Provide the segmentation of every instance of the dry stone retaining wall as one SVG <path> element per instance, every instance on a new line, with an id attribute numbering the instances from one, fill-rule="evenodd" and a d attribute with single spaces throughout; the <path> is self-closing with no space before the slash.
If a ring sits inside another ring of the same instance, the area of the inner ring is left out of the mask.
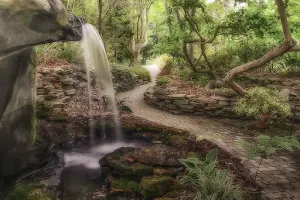
<path id="1" fill-rule="evenodd" d="M 37 73 L 37 103 L 43 103 L 47 102 L 53 108 L 53 112 L 57 113 L 63 110 L 65 106 L 71 99 L 75 95 L 77 91 L 83 90 L 87 88 L 87 78 L 85 70 L 78 66 L 73 66 L 68 66 L 51 68 L 45 67 L 39 67 Z"/>
<path id="2" fill-rule="evenodd" d="M 233 111 L 233 107 L 238 98 L 234 97 L 228 97 L 217 95 L 212 95 L 209 97 L 201 96 L 203 97 L 198 97 L 194 95 L 169 93 L 169 92 L 158 86 L 154 86 L 147 89 L 144 95 L 144 98 L 147 103 L 158 107 L 162 109 L 170 112 L 176 114 L 180 114 L 185 113 L 198 115 L 219 116 L 238 117 Z"/>
<path id="3" fill-rule="evenodd" d="M 206 94 L 202 96 L 198 96 L 187 94 L 179 94 L 176 88 L 169 88 L 162 86 L 155 86 L 148 88 L 144 95 L 144 98 L 147 103 L 155 106 L 175 114 L 192 114 L 196 115 L 219 116 L 231 117 L 235 118 L 239 117 L 233 112 L 233 108 L 238 98 L 236 93 L 229 89 L 218 89 L 208 90 Z M 296 120 L 300 120 L 300 80 L 288 78 L 268 78 L 270 79 L 256 77 L 252 78 L 247 77 L 248 81 L 252 81 L 254 85 L 267 87 L 270 88 L 275 88 L 281 91 L 285 95 L 289 96 L 290 103 L 295 113 Z"/>
<path id="4" fill-rule="evenodd" d="M 46 103 L 51 110 L 54 114 L 62 113 L 71 99 L 78 95 L 87 95 L 87 78 L 86 71 L 85 67 L 80 66 L 76 65 L 67 65 L 59 67 L 43 67 L 39 66 L 37 72 L 37 101 L 38 105 Z M 117 67 L 112 70 L 113 75 L 114 83 L 115 88 L 117 92 L 126 91 L 132 89 L 137 85 L 142 85 L 148 83 L 148 81 L 140 80 L 133 74 L 129 71 L 124 72 Z M 94 90 L 95 88 L 96 82 L 94 73 L 91 73 L 91 80 Z M 97 93 L 92 96 L 99 101 L 101 95 Z"/>

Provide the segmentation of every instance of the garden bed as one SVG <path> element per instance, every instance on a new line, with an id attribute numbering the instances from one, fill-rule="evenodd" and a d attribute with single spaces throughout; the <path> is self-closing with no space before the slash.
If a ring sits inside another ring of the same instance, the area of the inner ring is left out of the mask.
<path id="1" fill-rule="evenodd" d="M 177 189 L 182 192 L 187 189 L 179 183 L 180 178 L 185 172 L 183 167 L 177 160 L 189 156 L 196 156 L 201 158 L 214 148 L 218 146 L 206 140 L 198 141 L 186 131 L 176 129 L 167 127 L 126 113 L 122 115 L 121 120 L 124 133 L 124 137 L 131 140 L 136 139 L 152 142 L 152 145 L 141 149 L 137 148 L 124 148 L 107 155 L 101 163 L 105 166 L 110 168 L 110 171 L 106 171 L 106 192 L 113 198 L 126 196 L 127 194 L 136 195 L 136 199 L 147 197 L 150 199 L 165 197 L 171 199 L 175 199 L 174 195 L 178 195 Z M 89 138 L 89 118 L 83 117 L 70 118 L 65 121 L 58 121 L 40 120 L 38 129 L 39 135 L 39 140 L 43 142 L 44 148 L 49 147 L 53 153 L 63 150 L 70 150 L 79 144 L 85 143 Z M 241 164 L 241 160 L 233 157 L 223 149 L 218 148 L 218 168 L 227 169 L 235 178 L 235 182 L 243 186 L 245 191 L 257 189 L 256 185 L 250 176 L 250 172 Z M 157 182 L 170 183 L 173 187 L 163 189 L 161 193 L 156 190 L 152 191 L 148 181 L 141 181 L 151 176 L 156 184 L 157 180 L 153 178 L 160 174 L 163 177 Z M 51 172 L 48 168 L 46 175 L 44 171 L 34 174 L 34 179 L 30 176 L 21 182 L 31 185 L 33 180 L 38 180 L 41 184 L 45 179 L 49 179 Z M 132 166 L 135 162 L 137 166 L 145 166 L 147 170 L 142 169 L 138 177 L 134 168 L 131 174 L 129 168 L 125 167 L 126 171 L 122 171 L 122 167 L 127 166 Z M 124 186 L 124 179 L 126 183 L 134 181 L 134 189 L 138 184 L 138 188 L 144 188 L 144 193 L 140 190 L 129 190 Z M 101 133 L 100 116 L 95 118 L 96 126 L 96 134 L 98 138 L 102 137 Z M 106 116 L 107 127 L 113 129 L 112 116 Z M 124 161 L 114 162 L 111 158 L 118 154 L 124 156 L 119 157 Z M 93 191 L 91 195 L 96 195 L 102 192 L 100 185 L 98 189 Z M 175 156 L 176 159 L 167 160 L 161 159 L 164 155 L 168 158 Z M 117 170 L 126 173 L 122 175 L 110 172 Z M 43 188 L 48 191 L 50 189 L 43 185 L 39 185 L 39 188 Z M 51 192 L 58 193 L 56 188 L 50 188 Z M 117 165 L 111 165 L 106 163 L 120 163 Z M 152 159 L 147 159 L 146 153 Z M 142 157 L 138 153 L 144 152 Z M 151 151 L 156 152 L 151 155 Z M 121 162 L 124 166 L 119 166 Z M 52 162 L 55 162 L 54 156 Z M 120 178 L 123 182 L 119 182 Z"/>

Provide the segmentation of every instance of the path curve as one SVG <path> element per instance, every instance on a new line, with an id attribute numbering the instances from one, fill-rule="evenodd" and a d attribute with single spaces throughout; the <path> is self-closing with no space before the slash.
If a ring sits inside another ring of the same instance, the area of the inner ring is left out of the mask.
<path id="1" fill-rule="evenodd" d="M 176 115 L 160 110 L 150 106 L 143 101 L 144 93 L 148 87 L 155 85 L 155 80 L 159 70 L 158 65 L 149 65 L 144 67 L 149 70 L 153 80 L 151 83 L 137 87 L 133 90 L 119 94 L 117 99 L 126 99 L 129 107 L 133 110 L 133 114 L 139 117 L 145 118 L 151 121 L 172 127 L 186 130 L 195 135 L 208 139 L 212 138 L 221 148 L 225 149 L 234 156 L 239 158 L 245 161 L 245 165 L 254 175 L 260 160 L 257 160 L 246 161 L 247 160 L 245 151 L 235 145 L 235 141 L 243 137 L 243 131 L 233 127 L 226 125 L 215 118 L 209 118 L 196 116 Z M 266 196 L 273 200 L 274 199 L 285 199 L 300 200 L 300 154 L 299 152 L 295 155 L 286 155 L 274 156 L 269 159 L 265 160 L 261 166 L 257 176 L 257 182 L 264 190 Z"/>

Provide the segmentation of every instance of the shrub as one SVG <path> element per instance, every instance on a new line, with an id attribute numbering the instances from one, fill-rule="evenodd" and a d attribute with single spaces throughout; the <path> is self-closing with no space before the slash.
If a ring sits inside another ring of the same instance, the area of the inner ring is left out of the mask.
<path id="1" fill-rule="evenodd" d="M 173 60 L 174 59 L 170 56 L 166 54 L 163 54 L 160 58 L 160 67 L 163 68 L 168 65 L 169 67 L 169 65 L 172 66 Z"/>
<path id="2" fill-rule="evenodd" d="M 54 62 L 58 60 L 65 60 L 69 62 L 82 63 L 84 63 L 84 59 L 82 51 L 81 44 L 77 42 L 68 42 L 64 43 L 56 43 L 44 45 L 41 45 L 35 48 L 39 57 L 39 62 L 42 63 L 48 64 L 50 62 Z"/>
<path id="3" fill-rule="evenodd" d="M 240 115 L 245 115 L 249 117 L 260 118 L 262 114 L 266 114 L 271 115 L 271 119 L 284 119 L 292 115 L 291 108 L 288 101 L 288 97 L 281 95 L 278 90 L 273 89 L 269 89 L 261 87 L 254 87 L 248 91 L 246 95 L 239 99 L 234 108 L 235 112 Z"/>
<path id="4" fill-rule="evenodd" d="M 169 83 L 169 79 L 166 77 L 162 77 L 158 79 L 157 82 L 158 85 L 164 85 L 168 83 Z"/>
<path id="5" fill-rule="evenodd" d="M 286 54 L 281 57 L 271 61 L 265 68 L 265 71 L 275 73 L 282 75 L 287 75 L 291 73 L 300 72 L 300 55 L 294 52 L 289 52 L 291 53 Z"/>
<path id="6" fill-rule="evenodd" d="M 151 77 L 150 72 L 146 69 L 142 67 L 132 67 L 131 66 L 130 71 L 136 75 L 138 79 L 145 81 L 151 81 Z"/>
<path id="7" fill-rule="evenodd" d="M 204 161 L 201 161 L 199 158 L 191 157 L 180 161 L 184 164 L 188 171 L 188 175 L 184 176 L 181 180 L 181 184 L 190 184 L 195 189 L 195 193 L 187 195 L 182 196 L 181 199 L 206 200 L 234 200 L 243 199 L 243 193 L 240 187 L 234 184 L 233 180 L 225 170 L 221 170 L 216 168 L 217 160 L 216 162 L 217 154 L 217 148 L 208 153 Z"/>
<path id="8" fill-rule="evenodd" d="M 111 64 L 111 71 L 113 76 L 113 80 L 114 84 L 117 89 L 118 92 L 121 92 L 130 90 L 134 88 L 136 84 L 136 78 L 129 67 L 124 66 L 116 64 Z"/>

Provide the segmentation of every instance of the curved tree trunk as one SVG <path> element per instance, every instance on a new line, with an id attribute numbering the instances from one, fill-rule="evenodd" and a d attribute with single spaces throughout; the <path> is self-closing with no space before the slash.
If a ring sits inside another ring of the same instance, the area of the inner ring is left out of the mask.
<path id="1" fill-rule="evenodd" d="M 283 0 L 276 0 L 277 5 L 282 27 L 285 40 L 285 41 L 286 42 L 279 46 L 274 48 L 268 52 L 262 57 L 260 58 L 247 63 L 236 67 L 229 71 L 225 78 L 225 82 L 234 90 L 239 94 L 241 95 L 245 95 L 247 91 L 234 81 L 234 78 L 238 75 L 253 69 L 262 67 L 267 63 L 272 60 L 280 56 L 281 56 L 290 51 L 300 51 L 300 47 L 296 45 L 298 44 L 297 43 L 292 37 L 289 25 L 286 14 L 285 6 Z"/>

